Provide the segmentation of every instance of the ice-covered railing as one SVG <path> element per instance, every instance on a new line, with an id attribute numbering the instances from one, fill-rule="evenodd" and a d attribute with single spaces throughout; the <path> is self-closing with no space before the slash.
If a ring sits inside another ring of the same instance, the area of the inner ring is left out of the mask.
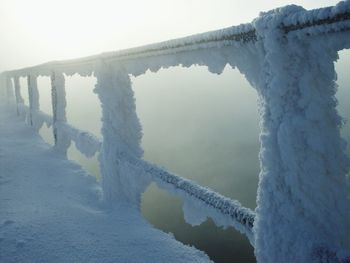
<path id="1" fill-rule="evenodd" d="M 139 207 L 141 194 L 151 181 L 155 181 L 159 186 L 183 198 L 185 219 L 192 224 L 199 224 L 209 216 L 219 225 L 235 227 L 247 236 L 254 247 L 258 262 L 350 262 L 350 222 L 349 181 L 346 176 L 350 168 L 350 161 L 345 152 L 346 143 L 340 136 L 341 119 L 336 110 L 336 74 L 333 63 L 338 59 L 338 51 L 350 47 L 350 1 L 343 1 L 336 6 L 308 11 L 299 6 L 288 6 L 263 13 L 251 23 L 151 45 L 77 59 L 51 62 L 32 67 L 4 72 L 1 76 L 2 92 L 7 94 L 8 99 L 16 102 L 18 115 L 23 116 L 32 127 L 38 128 L 45 122 L 54 126 L 55 148 L 64 155 L 72 140 L 76 143 L 79 150 L 89 157 L 100 151 L 99 160 L 102 176 L 101 182 L 105 201 L 111 205 L 115 202 L 126 202 Z M 210 72 L 220 74 L 227 64 L 238 68 L 256 90 L 258 94 L 261 120 L 260 153 L 261 171 L 259 177 L 257 204 L 255 211 L 242 207 L 239 202 L 231 200 L 143 160 L 140 142 L 142 136 L 141 127 L 135 111 L 135 103 L 131 86 L 130 75 L 138 76 L 148 70 L 155 71 L 173 66 L 205 65 Z M 99 96 L 102 107 L 102 142 L 92 135 L 74 128 L 66 123 L 64 78 L 74 74 L 85 76 L 94 75 L 97 79 L 95 91 Z M 39 111 L 37 81 L 37 76 L 49 76 L 51 80 L 53 116 L 48 116 Z M 25 107 L 20 92 L 18 77 L 28 77 L 29 107 Z"/>

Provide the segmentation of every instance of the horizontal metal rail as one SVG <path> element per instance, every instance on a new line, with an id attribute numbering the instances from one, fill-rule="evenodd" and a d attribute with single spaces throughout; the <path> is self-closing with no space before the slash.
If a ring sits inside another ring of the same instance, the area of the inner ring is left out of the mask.
<path id="1" fill-rule="evenodd" d="M 253 237 L 252 230 L 255 218 L 255 212 L 248 208 L 243 207 L 238 201 L 227 198 L 214 191 L 199 185 L 189 180 L 173 174 L 155 165 L 143 160 L 134 158 L 122 157 L 122 160 L 130 164 L 139 168 L 152 177 L 155 181 L 159 181 L 164 184 L 167 184 L 174 188 L 174 190 L 178 190 L 192 197 L 223 215 L 230 217 L 234 222 L 239 224 L 245 231 L 248 237 Z"/>
<path id="2" fill-rule="evenodd" d="M 197 46 L 200 48 L 209 48 L 200 46 L 212 43 L 214 47 L 216 43 L 220 43 L 224 46 L 237 42 L 245 43 L 257 41 L 258 38 L 255 29 L 252 24 L 244 24 L 240 25 L 190 36 L 157 43 L 113 52 L 107 52 L 96 55 L 74 59 L 58 61 L 53 61 L 35 66 L 5 72 L 14 75 L 20 72 L 49 67 L 50 68 L 63 67 L 75 65 L 80 65 L 93 64 L 102 59 L 106 61 L 125 60 L 151 56 L 156 56 L 160 53 L 163 55 L 175 53 L 178 51 L 182 52 L 192 50 Z M 346 10 L 338 13 L 332 11 L 334 7 L 328 7 L 307 11 L 300 11 L 298 19 L 291 24 L 286 23 L 282 23 L 281 28 L 286 34 L 293 31 L 300 30 L 317 26 L 334 24 L 346 21 L 350 21 L 350 10 Z M 318 14 L 323 14 L 328 12 L 328 16 L 320 18 Z M 342 28 L 338 31 L 350 30 L 350 26 L 347 28 Z M 308 21 L 304 21 L 304 17 L 310 17 Z M 288 21 L 288 15 L 285 20 Z"/>
<path id="3" fill-rule="evenodd" d="M 160 52 L 163 55 L 175 53 L 179 50 L 183 51 L 192 50 L 197 46 L 208 44 L 225 43 L 222 45 L 229 45 L 233 42 L 240 42 L 244 43 L 258 40 L 256 38 L 255 29 L 249 24 L 222 29 L 175 39 L 165 41 L 138 47 L 121 50 L 118 51 L 106 52 L 99 54 L 81 58 L 49 62 L 30 67 L 14 70 L 4 72 L 6 73 L 16 75 L 18 72 L 29 71 L 42 68 L 59 68 L 80 65 L 86 65 L 93 64 L 101 60 L 108 62 L 110 61 L 127 60 L 137 58 L 159 55 Z M 247 31 L 246 28 L 250 28 Z"/>
<path id="4" fill-rule="evenodd" d="M 340 13 L 335 15 L 320 19 L 316 19 L 309 21 L 306 22 L 289 25 L 283 25 L 282 28 L 286 34 L 292 31 L 300 30 L 316 26 L 324 25 L 328 25 L 332 24 L 349 20 L 350 22 L 350 11 L 346 11 L 342 13 Z"/>

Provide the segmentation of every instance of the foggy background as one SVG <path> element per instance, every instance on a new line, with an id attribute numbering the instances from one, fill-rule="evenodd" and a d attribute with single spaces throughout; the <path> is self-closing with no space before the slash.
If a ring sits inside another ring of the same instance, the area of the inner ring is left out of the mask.
<path id="1" fill-rule="evenodd" d="M 143 128 L 142 146 L 145 152 L 144 158 L 165 167 L 169 170 L 229 197 L 240 201 L 243 205 L 254 209 L 259 169 L 258 153 L 259 118 L 257 110 L 257 94 L 238 71 L 227 66 L 221 75 L 210 74 L 205 67 L 172 68 L 153 73 L 149 72 L 132 80 L 136 99 L 137 113 Z M 0 71 L 32 65 L 52 60 L 77 57 L 174 38 L 251 21 L 261 11 L 292 3 L 312 8 L 334 4 L 338 1 L 208 1 L 191 0 L 171 1 L 84 1 L 20 1 L 0 0 L 0 38 L 2 45 L 0 52 Z M 176 239 L 205 251 L 216 262 L 255 262 L 253 251 L 246 238 L 233 229 L 222 230 L 208 220 L 200 226 L 192 227 L 184 222 L 181 207 L 183 201 L 164 192 L 152 184 L 142 197 L 142 213 L 149 222 L 164 231 L 173 233 Z M 79 129 L 88 131 L 100 137 L 101 120 L 101 108 L 97 96 L 93 92 L 96 81 L 94 77 L 83 78 L 76 75 L 66 78 L 67 108 L 67 121 Z M 337 66 L 339 90 L 337 95 L 341 116 L 350 120 L 349 89 L 350 78 L 348 72 L 350 64 L 350 51 L 342 51 Z M 50 81 L 48 77 L 38 77 L 41 110 L 52 115 Z M 92 174 L 99 177 L 97 157 L 87 159 L 77 151 L 73 142 L 68 153 L 69 158 L 76 161 Z M 52 129 L 45 126 L 39 131 L 46 142 L 53 144 Z M 22 94 L 28 106 L 27 79 L 20 78 Z M 341 134 L 350 142 L 350 126 L 346 121 Z"/>

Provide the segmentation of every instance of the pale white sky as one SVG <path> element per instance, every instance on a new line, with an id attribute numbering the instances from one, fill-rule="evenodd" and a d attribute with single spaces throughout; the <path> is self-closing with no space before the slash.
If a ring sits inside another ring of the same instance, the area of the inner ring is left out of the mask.
<path id="1" fill-rule="evenodd" d="M 0 71 L 28 66 L 53 60 L 72 58 L 90 55 L 102 52 L 127 48 L 165 40 L 248 22 L 257 17 L 260 11 L 266 11 L 273 8 L 293 3 L 309 9 L 337 4 L 337 0 L 196 0 L 150 0 L 144 1 L 136 0 L 21 0 L 0 0 Z"/>

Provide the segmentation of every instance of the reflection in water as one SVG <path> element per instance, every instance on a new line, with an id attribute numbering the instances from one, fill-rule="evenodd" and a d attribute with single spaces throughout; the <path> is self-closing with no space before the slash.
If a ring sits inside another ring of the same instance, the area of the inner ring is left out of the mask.
<path id="1" fill-rule="evenodd" d="M 225 230 L 216 226 L 210 219 L 198 226 L 192 227 L 184 221 L 182 209 L 182 202 L 179 198 L 172 196 L 161 190 L 152 184 L 143 196 L 142 213 L 146 219 L 158 228 L 174 234 L 175 238 L 185 244 L 192 245 L 201 250 L 205 251 L 214 262 L 255 262 L 253 250 L 246 238 L 232 228 Z"/>

